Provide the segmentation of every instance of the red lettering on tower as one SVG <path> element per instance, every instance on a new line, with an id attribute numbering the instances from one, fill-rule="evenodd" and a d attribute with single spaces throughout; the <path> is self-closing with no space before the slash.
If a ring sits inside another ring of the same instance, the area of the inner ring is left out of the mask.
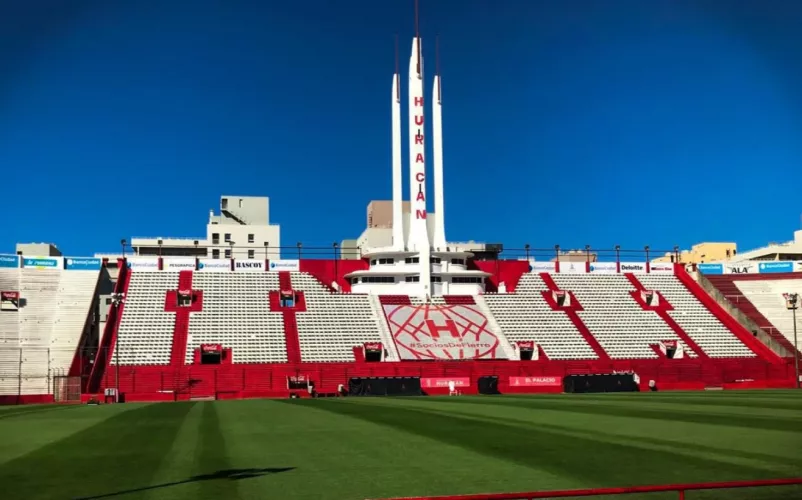
<path id="1" fill-rule="evenodd" d="M 416 181 L 420 183 L 423 183 L 425 179 L 425 174 L 422 172 L 417 172 L 415 176 Z"/>
<path id="2" fill-rule="evenodd" d="M 419 134 L 418 133 L 415 137 L 415 144 L 418 145 L 423 145 L 423 135 Z"/>
<path id="3" fill-rule="evenodd" d="M 423 97 L 417 97 L 417 95 L 414 99 L 414 105 L 417 106 L 423 106 Z"/>
<path id="4" fill-rule="evenodd" d="M 424 163 L 423 153 L 418 153 L 416 156 L 415 163 Z"/>
<path id="5" fill-rule="evenodd" d="M 416 210 L 416 219 L 425 219 L 427 218 L 427 214 L 426 210 Z"/>
<path id="6" fill-rule="evenodd" d="M 423 125 L 424 123 L 424 119 L 423 115 L 415 115 L 414 120 L 415 124 L 418 125 Z"/>
<path id="7" fill-rule="evenodd" d="M 419 191 L 416 198 L 416 201 L 425 201 L 425 197 L 423 193 L 424 192 Z"/>
<path id="8" fill-rule="evenodd" d="M 440 332 L 443 331 L 450 333 L 451 337 L 459 339 L 460 335 L 456 325 L 454 321 L 450 319 L 446 319 L 444 325 L 438 325 L 431 319 L 426 319 L 425 321 L 432 339 L 440 339 Z"/>

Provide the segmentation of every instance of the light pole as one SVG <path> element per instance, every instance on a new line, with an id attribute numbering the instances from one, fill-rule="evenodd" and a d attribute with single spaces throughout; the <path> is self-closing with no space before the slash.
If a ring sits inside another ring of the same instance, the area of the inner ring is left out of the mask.
<path id="1" fill-rule="evenodd" d="M 302 243 L 301 242 L 297 242 L 298 257 L 299 261 L 301 259 L 301 255 Z"/>
<path id="2" fill-rule="evenodd" d="M 125 260 L 125 251 L 127 243 L 127 240 L 125 239 L 121 239 L 120 241 L 122 249 L 122 259 Z"/>
<path id="3" fill-rule="evenodd" d="M 527 242 L 524 246 L 524 248 L 526 253 L 526 257 L 527 263 L 530 259 L 530 244 L 528 243 Z"/>
<path id="4" fill-rule="evenodd" d="M 119 347 L 119 332 L 116 328 L 115 349 L 114 357 L 115 359 L 115 402 L 119 402 L 119 372 L 120 368 Z M 120 307 L 125 301 L 125 293 L 113 293 L 111 296 L 112 304 L 115 309 L 115 314 L 114 321 L 119 325 L 118 321 L 120 312 Z"/>
<path id="5" fill-rule="evenodd" d="M 586 260 L 589 264 L 591 261 L 591 246 L 589 245 L 585 245 L 586 256 Z"/>
<path id="6" fill-rule="evenodd" d="M 796 311 L 799 307 L 799 293 L 791 293 L 787 295 L 787 308 L 792 311 L 793 330 L 794 338 L 794 353 L 796 386 L 799 390 L 800 386 L 799 357 L 799 346 L 797 336 L 797 330 Z"/>

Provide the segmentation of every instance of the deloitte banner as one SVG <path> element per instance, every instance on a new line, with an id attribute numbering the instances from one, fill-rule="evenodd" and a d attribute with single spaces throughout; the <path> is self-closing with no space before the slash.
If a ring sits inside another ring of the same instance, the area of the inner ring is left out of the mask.
<path id="1" fill-rule="evenodd" d="M 636 274 L 641 273 L 647 273 L 646 262 L 620 262 L 620 273 L 632 273 Z"/>
<path id="2" fill-rule="evenodd" d="M 231 272 L 231 259 L 199 259 L 198 266 L 198 270 L 204 272 Z"/>
<path id="3" fill-rule="evenodd" d="M 63 266 L 63 258 L 57 257 L 23 257 L 23 268 L 36 269 L 61 269 Z"/>
<path id="4" fill-rule="evenodd" d="M 101 269 L 101 259 L 97 258 L 89 258 L 69 257 L 65 259 L 65 270 L 97 270 Z"/>
<path id="5" fill-rule="evenodd" d="M 283 271 L 300 271 L 299 260 L 269 260 L 269 270 L 274 272 Z"/>
<path id="6" fill-rule="evenodd" d="M 19 268 L 19 256 L 15 255 L 0 255 L 0 268 Z"/>

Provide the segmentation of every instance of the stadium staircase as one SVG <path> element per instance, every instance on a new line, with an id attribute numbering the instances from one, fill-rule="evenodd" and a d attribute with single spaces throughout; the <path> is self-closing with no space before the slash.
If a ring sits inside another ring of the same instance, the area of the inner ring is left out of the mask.
<path id="1" fill-rule="evenodd" d="M 170 366 L 179 367 L 186 362 L 186 356 L 190 314 L 191 309 L 188 307 L 177 307 L 177 297 L 168 292 L 167 297 L 168 303 L 172 298 L 176 306 L 173 308 L 166 304 L 166 308 L 175 312 L 175 324 L 174 328 L 170 359 Z M 179 271 L 177 291 L 192 290 L 193 271 Z"/>
<path id="2" fill-rule="evenodd" d="M 282 312 L 284 326 L 284 330 L 287 360 L 292 363 L 297 363 L 301 361 L 301 352 L 300 343 L 295 310 L 286 310 Z M 290 272 L 279 272 L 279 287 L 280 291 L 293 291 L 292 285 L 292 281 Z"/>

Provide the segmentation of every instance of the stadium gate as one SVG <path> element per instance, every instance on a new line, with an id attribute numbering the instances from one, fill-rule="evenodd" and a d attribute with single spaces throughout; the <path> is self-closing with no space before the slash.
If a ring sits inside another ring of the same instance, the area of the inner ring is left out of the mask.
<path id="1" fill-rule="evenodd" d="M 80 403 L 81 399 L 81 376 L 68 376 L 59 375 L 54 376 L 53 389 L 54 401 L 58 403 Z"/>

